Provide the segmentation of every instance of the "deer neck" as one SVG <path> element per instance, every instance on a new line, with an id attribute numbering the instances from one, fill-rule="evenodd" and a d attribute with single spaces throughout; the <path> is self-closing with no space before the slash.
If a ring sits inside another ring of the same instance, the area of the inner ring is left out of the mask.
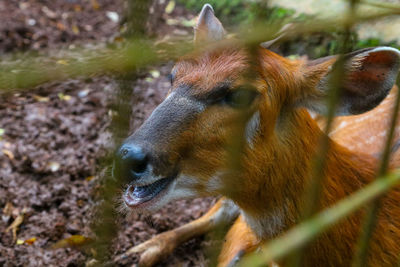
<path id="1" fill-rule="evenodd" d="M 266 142 L 255 142 L 253 149 L 249 149 L 244 160 L 241 181 L 240 191 L 232 193 L 231 197 L 241 209 L 248 224 L 259 238 L 266 239 L 273 237 L 286 230 L 298 222 L 303 205 L 304 193 L 307 185 L 312 177 L 313 159 L 318 150 L 319 143 L 323 134 L 316 123 L 309 115 L 306 110 L 300 110 L 291 114 L 287 124 L 277 127 L 284 127 L 285 131 L 276 130 L 268 136 L 261 136 Z M 375 162 L 372 158 L 366 155 L 358 155 L 353 153 L 330 140 L 330 147 L 326 162 L 324 183 L 318 208 L 321 209 L 332 204 L 358 189 L 373 179 Z"/>

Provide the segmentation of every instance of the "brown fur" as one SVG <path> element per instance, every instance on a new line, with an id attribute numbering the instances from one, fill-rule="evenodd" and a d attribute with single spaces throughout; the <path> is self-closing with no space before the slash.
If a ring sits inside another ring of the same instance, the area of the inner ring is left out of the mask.
<path id="1" fill-rule="evenodd" d="M 239 261 L 242 256 L 246 254 L 255 250 L 261 241 L 256 237 L 252 231 L 248 226 L 244 220 L 243 216 L 239 216 L 239 217 L 229 231 L 224 239 L 225 243 L 222 250 L 218 260 L 218 266 L 232 266 Z"/>
<path id="2" fill-rule="evenodd" d="M 243 159 L 243 173 L 236 177 L 226 177 L 223 181 L 224 185 L 219 192 L 206 192 L 207 179 L 223 166 L 227 166 L 227 152 L 224 148 L 229 141 L 230 133 L 238 115 L 233 111 L 219 107 L 210 107 L 197 118 L 187 136 L 183 135 L 179 140 L 191 146 L 190 153 L 182 160 L 183 172 L 199 178 L 197 189 L 202 196 L 212 193 L 221 193 L 234 200 L 245 213 L 259 220 L 267 220 L 269 211 L 279 209 L 283 216 L 281 228 L 272 233 L 258 237 L 263 240 L 267 240 L 292 227 L 299 219 L 303 193 L 311 172 L 313 156 L 317 150 L 322 132 L 306 110 L 297 107 L 299 99 L 305 98 L 315 86 L 332 62 L 320 65 L 318 69 L 304 69 L 304 62 L 291 62 L 267 50 L 260 50 L 260 77 L 253 82 L 262 95 L 257 104 L 261 119 L 261 131 L 254 143 L 256 149 L 246 150 Z M 327 207 L 369 183 L 373 178 L 377 160 L 365 154 L 354 153 L 332 141 L 325 171 L 326 177 L 320 202 L 320 209 Z M 237 79 L 246 67 L 246 58 L 243 51 L 225 50 L 220 53 L 216 52 L 208 54 L 203 58 L 177 64 L 177 84 L 191 84 L 194 96 L 205 94 L 215 86 L 228 80 L 238 83 Z M 310 246 L 304 257 L 305 266 L 348 266 L 353 255 L 363 213 L 359 212 L 351 216 L 322 236 Z M 371 265 L 375 267 L 378 262 L 380 266 L 394 264 L 400 252 L 400 248 L 396 242 L 400 237 L 400 225 L 396 222 L 389 222 L 394 214 L 399 214 L 400 208 L 397 203 L 400 198 L 397 190 L 389 194 L 382 209 L 378 226 L 375 232 L 374 241 L 369 253 Z M 235 187 L 236 191 L 225 191 Z M 223 254 L 221 260 L 229 257 Z"/>
<path id="3" fill-rule="evenodd" d="M 383 150 L 386 139 L 387 130 L 389 128 L 394 106 L 396 95 L 398 90 L 396 85 L 388 96 L 379 106 L 372 110 L 361 115 L 338 117 L 336 118 L 333 126 L 334 130 L 331 132 L 330 137 L 339 143 L 353 151 L 362 152 L 373 155 L 377 157 Z M 396 127 L 394 139 L 394 145 L 400 138 L 400 127 Z M 399 117 L 397 125 L 400 125 L 400 119 Z M 398 150 L 394 150 L 394 154 L 398 153 Z"/>
<path id="4" fill-rule="evenodd" d="M 147 180 L 153 183 L 159 177 L 173 177 L 173 181 L 164 196 L 153 202 L 153 207 L 159 207 L 167 202 L 180 197 L 222 195 L 234 201 L 242 213 L 229 232 L 220 257 L 220 265 L 230 264 L 235 257 L 255 249 L 257 245 L 277 236 L 297 224 L 301 215 L 306 186 L 312 177 L 314 165 L 313 160 L 319 148 L 320 141 L 324 134 L 305 108 L 322 113 L 326 110 L 323 101 L 327 95 L 330 70 L 338 57 L 330 57 L 310 62 L 302 60 L 291 61 L 263 48 L 255 49 L 253 55 L 233 42 L 222 48 L 218 46 L 186 56 L 177 63 L 173 71 L 175 77 L 170 95 L 153 113 L 137 132 L 125 141 L 144 148 L 149 158 L 148 171 L 139 177 L 139 181 Z M 387 127 L 389 116 L 388 107 L 393 104 L 384 103 L 379 108 L 366 114 L 361 124 L 358 116 L 338 120 L 329 143 L 321 195 L 317 207 L 321 210 L 330 206 L 368 184 L 374 179 L 383 138 L 382 130 Z M 390 90 L 400 65 L 399 51 L 391 48 L 371 49 L 357 51 L 347 55 L 341 85 L 343 89 L 337 112 L 341 114 L 359 114 L 372 109 L 381 102 Z M 309 245 L 302 258 L 304 266 L 350 266 L 365 210 L 360 210 L 340 222 Z M 383 198 L 377 225 L 368 254 L 370 266 L 394 266 L 400 253 L 400 192 L 397 186 Z M 222 25 L 214 15 L 211 6 L 207 4 L 202 9 L 195 30 L 195 43 L 197 47 L 223 40 L 225 33 Z M 193 226 L 198 234 L 211 227 L 213 219 L 231 208 L 224 209 L 217 204 L 209 214 L 179 230 L 173 231 L 170 235 L 180 234 L 187 239 Z M 248 106 L 239 108 L 225 99 L 236 90 L 242 90 L 247 87 L 257 90 L 257 97 Z M 398 133 L 393 148 L 392 169 L 400 165 Z M 378 121 L 379 127 L 371 127 L 370 123 Z M 155 259 L 156 254 L 165 255 L 159 250 L 150 259 Z M 371 141 L 367 141 L 370 136 L 377 136 Z M 250 124 L 255 117 L 255 126 Z M 350 126 L 340 126 L 344 122 Z"/>

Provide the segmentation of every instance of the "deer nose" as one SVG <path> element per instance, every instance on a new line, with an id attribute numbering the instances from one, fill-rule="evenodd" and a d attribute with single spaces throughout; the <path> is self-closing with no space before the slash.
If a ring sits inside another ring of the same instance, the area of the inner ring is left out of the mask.
<path id="1" fill-rule="evenodd" d="M 126 179 L 138 179 L 147 170 L 149 161 L 148 157 L 143 148 L 137 145 L 131 144 L 125 144 L 117 151 L 116 160 L 116 166 L 115 164 L 116 171 L 121 178 Z"/>

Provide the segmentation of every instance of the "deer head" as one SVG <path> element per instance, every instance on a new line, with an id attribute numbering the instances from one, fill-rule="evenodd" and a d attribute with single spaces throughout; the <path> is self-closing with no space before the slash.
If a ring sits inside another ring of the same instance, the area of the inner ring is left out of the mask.
<path id="1" fill-rule="evenodd" d="M 261 184 L 265 185 L 284 182 L 270 179 L 280 179 L 278 173 L 279 155 L 288 150 L 288 145 L 301 138 L 303 133 L 298 128 L 310 127 L 309 118 L 305 108 L 324 113 L 331 69 L 337 58 L 330 57 L 312 61 L 290 61 L 260 46 L 253 56 L 245 49 L 233 43 L 226 46 L 187 55 L 177 62 L 172 71 L 172 85 L 167 97 L 136 132 L 127 138 L 117 152 L 114 168 L 114 175 L 125 180 L 127 185 L 123 198 L 126 206 L 136 210 L 153 211 L 174 200 L 207 195 L 225 195 L 234 199 L 237 194 L 252 196 L 257 195 Z M 343 82 L 343 93 L 338 110 L 338 114 L 357 114 L 372 109 L 387 95 L 395 81 L 400 62 L 400 52 L 388 46 L 361 50 L 346 56 L 345 75 Z M 199 46 L 204 46 L 208 43 L 221 41 L 226 38 L 225 30 L 209 5 L 205 5 L 200 13 L 195 31 L 194 42 Z M 241 174 L 235 177 L 229 176 L 231 144 L 238 132 L 243 133 L 244 147 L 240 152 L 242 168 Z"/>

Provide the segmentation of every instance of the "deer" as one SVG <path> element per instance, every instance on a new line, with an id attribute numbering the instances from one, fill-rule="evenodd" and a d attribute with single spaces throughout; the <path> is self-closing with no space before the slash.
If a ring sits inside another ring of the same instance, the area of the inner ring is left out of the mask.
<path id="1" fill-rule="evenodd" d="M 178 228 L 161 234 L 133 248 L 126 253 L 142 253 L 140 264 L 149 267 L 168 255 L 179 244 L 197 235 L 201 235 L 221 225 L 229 225 L 218 260 L 218 266 L 233 266 L 244 256 L 297 224 L 301 218 L 306 186 L 312 178 L 312 160 L 318 149 L 320 139 L 325 134 L 310 113 L 325 114 L 327 96 L 333 67 L 339 56 L 332 56 L 315 60 L 285 58 L 260 45 L 252 55 L 243 46 L 234 43 L 215 47 L 186 55 L 177 61 L 171 72 L 171 87 L 166 98 L 152 113 L 139 129 L 129 136 L 117 150 L 112 175 L 125 181 L 126 187 L 121 197 L 126 209 L 132 212 L 152 213 L 175 200 L 207 196 L 221 197 L 219 201 L 202 217 Z M 328 207 L 373 181 L 379 160 L 379 150 L 385 137 L 385 131 L 397 89 L 394 85 L 400 66 L 400 51 L 390 47 L 376 47 L 355 51 L 345 55 L 344 73 L 341 96 L 336 112 L 339 117 L 329 139 L 329 149 L 324 170 L 324 181 L 318 205 L 318 211 Z M 346 218 L 309 244 L 302 258 L 302 266 L 350 266 L 352 261 L 365 212 L 360 210 Z M 397 264 L 400 253 L 400 189 L 396 187 L 384 196 L 368 254 L 369 266 L 392 266 Z M 221 42 L 229 38 L 222 24 L 215 15 L 211 6 L 207 3 L 199 14 L 194 35 L 194 43 L 199 46 Z M 231 171 L 231 145 L 238 132 L 242 133 L 243 140 L 238 171 Z M 392 169 L 400 166 L 395 155 L 390 163 Z M 396 140 L 392 153 L 397 156 L 398 145 Z M 280 260 L 278 266 L 285 266 L 285 260 Z M 371 121 L 380 126 L 371 127 Z M 367 135 L 376 139 L 366 139 Z"/>

